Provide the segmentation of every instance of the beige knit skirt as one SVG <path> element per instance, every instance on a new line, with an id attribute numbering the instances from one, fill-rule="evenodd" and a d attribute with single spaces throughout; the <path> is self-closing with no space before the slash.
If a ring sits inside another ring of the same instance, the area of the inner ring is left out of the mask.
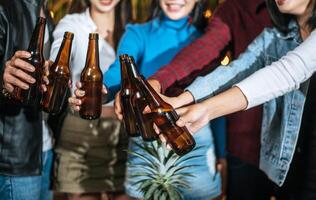
<path id="1" fill-rule="evenodd" d="M 56 144 L 55 152 L 56 154 L 54 166 L 54 189 L 61 192 L 73 193 L 102 192 L 118 192 L 124 190 L 125 171 L 126 161 L 127 137 L 121 122 L 111 118 L 103 118 L 95 120 L 86 120 L 82 119 L 76 115 L 69 113 L 66 117 L 62 129 L 61 134 Z"/>

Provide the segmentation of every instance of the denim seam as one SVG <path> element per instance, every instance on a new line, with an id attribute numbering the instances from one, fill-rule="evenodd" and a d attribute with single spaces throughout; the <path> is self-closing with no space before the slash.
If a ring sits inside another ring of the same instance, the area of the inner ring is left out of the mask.
<path id="1" fill-rule="evenodd" d="M 9 194 L 10 196 L 9 195 L 10 200 L 14 200 L 13 197 L 13 193 L 12 186 L 13 182 L 11 177 L 7 177 L 6 184 L 9 182 L 8 186 L 9 188 Z"/>

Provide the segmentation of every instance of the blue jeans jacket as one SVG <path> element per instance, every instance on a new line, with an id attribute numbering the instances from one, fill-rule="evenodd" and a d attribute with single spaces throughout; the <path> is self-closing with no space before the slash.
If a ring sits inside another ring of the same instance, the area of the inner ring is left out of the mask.
<path id="1" fill-rule="evenodd" d="M 303 110 L 308 83 L 303 83 L 301 88 L 287 94 L 282 97 L 272 100 L 264 104 L 261 137 L 260 168 L 265 172 L 272 181 L 281 186 L 284 182 L 292 160 L 298 137 Z M 300 45 L 301 41 L 296 22 L 292 21 L 289 25 L 290 31 L 286 34 L 281 33 L 275 28 L 266 29 L 250 44 L 245 52 L 236 60 L 232 62 L 227 66 L 220 66 L 214 71 L 204 77 L 200 77 L 186 89 L 190 91 L 197 101 L 207 98 L 230 87 L 234 84 L 242 80 L 259 69 L 264 67 L 279 59 L 289 51 Z"/>

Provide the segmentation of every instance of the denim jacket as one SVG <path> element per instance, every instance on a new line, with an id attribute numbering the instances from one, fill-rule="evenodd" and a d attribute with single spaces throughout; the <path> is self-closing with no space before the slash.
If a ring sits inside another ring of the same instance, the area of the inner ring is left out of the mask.
<path id="1" fill-rule="evenodd" d="M 265 103 L 263 109 L 263 116 L 261 132 L 260 168 L 266 173 L 271 180 L 280 186 L 284 183 L 287 174 L 294 154 L 299 132 L 307 90 L 308 82 L 304 82 L 300 88 L 289 93 L 283 96 Z M 301 40 L 296 22 L 292 21 L 289 25 L 290 31 L 286 34 L 281 33 L 275 28 L 267 28 L 250 44 L 245 52 L 236 60 L 232 62 L 227 66 L 220 66 L 214 71 L 204 77 L 200 77 L 187 88 L 198 102 L 217 93 L 227 89 L 232 85 L 242 80 L 256 71 L 270 64 L 285 55 L 288 51 L 292 50 L 300 44 Z"/>

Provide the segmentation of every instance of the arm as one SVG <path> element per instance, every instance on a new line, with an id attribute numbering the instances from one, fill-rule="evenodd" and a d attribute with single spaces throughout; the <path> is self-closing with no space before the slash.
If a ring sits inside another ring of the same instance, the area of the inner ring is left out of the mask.
<path id="1" fill-rule="evenodd" d="M 215 70 L 206 76 L 197 78 L 187 89 L 189 91 L 196 101 L 200 101 L 221 91 L 225 90 L 229 88 L 234 84 L 248 76 L 264 66 L 265 49 L 265 45 L 269 45 L 273 40 L 274 35 L 271 31 L 265 30 L 249 45 L 244 53 L 240 55 L 238 59 L 235 60 L 226 66 L 220 66 Z"/>
<path id="2" fill-rule="evenodd" d="M 178 111 L 181 116 L 177 124 L 181 126 L 187 125 L 192 132 L 196 132 L 199 128 L 204 126 L 209 120 L 249 108 L 282 95 L 299 87 L 300 83 L 306 81 L 316 70 L 316 59 L 314 55 L 314 47 L 316 43 L 316 31 L 314 31 L 302 44 L 284 56 L 278 61 L 273 63 L 269 66 L 260 70 L 234 87 L 214 97 L 193 105 L 179 109 Z"/>
<path id="3" fill-rule="evenodd" d="M 248 104 L 247 109 L 263 103 L 270 100 L 282 95 L 292 90 L 299 88 L 300 84 L 308 79 L 316 70 L 316 58 L 314 49 L 316 45 L 316 31 L 313 31 L 311 34 L 302 44 L 292 51 L 288 52 L 287 55 L 282 57 L 279 61 L 275 62 L 268 66 L 260 70 L 248 78 L 238 84 L 237 85 L 245 96 L 247 98 Z"/>
<path id="4" fill-rule="evenodd" d="M 214 16 L 210 21 L 204 33 L 201 37 L 197 39 L 191 44 L 186 47 L 177 54 L 170 64 L 167 65 L 158 70 L 150 79 L 154 79 L 158 81 L 161 85 L 163 91 L 170 86 L 175 82 L 187 76 L 191 73 L 196 70 L 202 69 L 206 65 L 211 62 L 219 56 L 221 52 L 231 40 L 230 30 L 228 26 L 218 17 Z M 168 76 L 168 79 L 164 78 Z"/>
<path id="5" fill-rule="evenodd" d="M 111 97 L 112 100 L 116 92 L 120 89 L 121 75 L 120 68 L 119 55 L 123 54 L 127 54 L 134 57 L 136 64 L 140 60 L 143 53 L 144 46 L 144 42 L 142 39 L 141 29 L 141 25 L 128 25 L 126 29 L 126 31 L 122 37 L 118 46 L 116 58 L 114 62 L 104 74 L 103 79 L 104 84 L 106 85 L 109 90 L 109 93 Z"/>
<path id="6" fill-rule="evenodd" d="M 247 105 L 247 101 L 245 97 L 238 87 L 234 87 L 214 97 L 193 105 L 177 109 L 177 111 L 180 116 L 179 120 L 177 121 L 177 125 L 182 126 L 186 126 L 190 131 L 194 133 L 207 124 L 209 121 L 221 116 L 223 116 L 235 112 L 245 109 Z"/>

